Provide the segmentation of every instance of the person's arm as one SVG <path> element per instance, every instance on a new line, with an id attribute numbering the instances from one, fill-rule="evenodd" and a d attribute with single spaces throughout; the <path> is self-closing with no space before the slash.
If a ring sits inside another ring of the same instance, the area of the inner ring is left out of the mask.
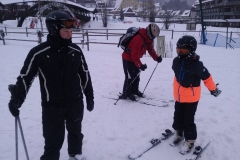
<path id="1" fill-rule="evenodd" d="M 141 59 L 140 61 L 141 55 L 140 57 L 141 50 L 143 46 L 142 38 L 138 36 L 141 36 L 139 35 L 138 35 L 134 37 L 133 38 L 130 43 L 131 43 L 131 56 L 132 60 L 137 68 L 140 68 L 142 65 Z"/>
<path id="2" fill-rule="evenodd" d="M 94 109 L 94 97 L 92 83 L 91 78 L 86 61 L 85 62 L 85 58 L 80 48 L 79 47 L 81 54 L 80 53 L 81 59 L 81 64 L 79 70 L 79 72 L 82 84 L 82 89 L 86 97 L 87 107 L 88 110 L 91 111 Z"/>
<path id="3" fill-rule="evenodd" d="M 149 54 L 153 59 L 153 60 L 157 61 L 158 57 L 159 57 L 156 52 L 153 46 L 153 40 L 152 43 L 148 43 L 147 46 L 147 50 Z M 160 55 L 160 57 L 161 57 L 161 56 Z M 159 59 L 159 61 L 160 61 L 160 60 Z"/>
<path id="4" fill-rule="evenodd" d="M 20 74 L 17 78 L 17 81 L 15 85 L 12 84 L 8 87 L 11 94 L 11 98 L 9 104 L 9 109 L 13 116 L 15 116 L 15 117 L 19 115 L 19 109 L 24 101 L 31 86 L 35 77 L 38 75 L 38 68 L 36 62 L 37 53 L 36 52 L 33 48 L 29 53 L 26 58 L 23 66 L 20 72 Z"/>
<path id="5" fill-rule="evenodd" d="M 217 86 L 213 80 L 213 79 L 207 68 L 204 66 L 202 62 L 199 62 L 197 66 L 197 75 L 203 80 L 204 84 L 208 89 L 213 96 L 217 97 L 221 92 L 217 87 Z"/>

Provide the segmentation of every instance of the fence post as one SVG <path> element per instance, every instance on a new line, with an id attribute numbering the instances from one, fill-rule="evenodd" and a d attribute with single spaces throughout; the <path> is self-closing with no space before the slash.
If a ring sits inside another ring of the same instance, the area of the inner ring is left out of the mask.
<path id="1" fill-rule="evenodd" d="M 107 36 L 107 41 L 108 39 L 108 28 L 106 28 Z"/>
<path id="2" fill-rule="evenodd" d="M 5 40 L 4 39 L 5 35 L 3 30 L 0 30 L 0 40 L 3 40 L 3 44 L 5 45 Z"/>
<path id="3" fill-rule="evenodd" d="M 26 26 L 26 35 L 28 38 L 28 31 Z"/>
<path id="4" fill-rule="evenodd" d="M 7 36 L 7 29 L 5 25 L 5 33 Z"/>
<path id="5" fill-rule="evenodd" d="M 172 30 L 172 40 L 173 38 L 173 34 L 174 30 Z"/>
<path id="6" fill-rule="evenodd" d="M 218 34 L 217 32 L 216 38 L 214 42 L 214 45 L 213 46 L 215 47 L 217 41 L 218 35 Z"/>
<path id="7" fill-rule="evenodd" d="M 82 48 L 84 48 L 84 44 L 85 36 L 84 29 L 82 29 L 82 33 L 83 41 L 82 39 L 83 44 L 82 42 Z"/>
<path id="8" fill-rule="evenodd" d="M 89 38 L 88 31 L 86 31 L 87 41 L 87 49 L 89 52 Z"/>
<path id="9" fill-rule="evenodd" d="M 5 46 L 5 39 L 3 37 L 3 43 Z"/>
<path id="10" fill-rule="evenodd" d="M 230 44 L 232 40 L 232 32 L 231 30 L 229 42 Z"/>

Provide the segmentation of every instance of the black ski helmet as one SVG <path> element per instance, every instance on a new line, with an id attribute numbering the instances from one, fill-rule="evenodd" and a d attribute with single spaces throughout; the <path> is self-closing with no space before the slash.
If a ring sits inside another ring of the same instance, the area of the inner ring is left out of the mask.
<path id="1" fill-rule="evenodd" d="M 195 52 L 197 48 L 197 43 L 196 39 L 192 36 L 188 35 L 185 35 L 180 38 L 179 39 L 177 42 L 177 48 L 186 48 L 190 50 L 190 52 Z"/>
<path id="2" fill-rule="evenodd" d="M 50 13 L 46 16 L 45 24 L 46 22 L 47 31 L 48 29 L 49 34 L 54 35 L 60 34 L 59 33 L 60 29 L 63 28 L 73 28 L 74 26 L 74 24 L 75 20 L 73 16 L 72 16 L 68 13 L 64 11 L 54 11 Z"/>

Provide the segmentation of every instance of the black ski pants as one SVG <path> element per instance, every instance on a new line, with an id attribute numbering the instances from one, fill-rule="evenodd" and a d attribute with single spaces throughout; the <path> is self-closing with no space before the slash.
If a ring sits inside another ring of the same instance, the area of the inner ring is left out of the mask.
<path id="1" fill-rule="evenodd" d="M 82 154 L 82 145 L 83 135 L 81 132 L 81 124 L 83 117 L 84 106 L 82 98 L 77 100 L 69 104 L 54 104 L 47 106 L 42 107 L 42 116 L 43 132 L 43 136 L 45 140 L 44 153 L 41 157 L 40 160 L 59 160 L 60 156 L 60 150 L 63 144 L 65 136 L 65 125 L 68 132 L 67 138 L 68 142 L 68 153 L 69 155 L 78 154 Z"/>
<path id="2" fill-rule="evenodd" d="M 140 79 L 140 70 L 135 66 L 134 62 L 128 61 L 123 59 L 122 62 L 123 62 L 123 66 L 125 77 L 123 89 L 123 95 L 126 97 L 130 96 L 130 95 L 138 92 L 139 85 Z"/>
<path id="3" fill-rule="evenodd" d="M 194 121 L 195 111 L 196 113 L 198 102 L 190 103 L 180 103 L 176 101 L 175 104 L 175 108 L 173 125 L 171 126 L 176 130 L 181 132 L 179 133 L 183 133 L 184 135 L 185 140 L 196 140 L 197 138 L 197 132 L 196 125 Z M 182 136 L 181 134 L 180 136 Z"/>

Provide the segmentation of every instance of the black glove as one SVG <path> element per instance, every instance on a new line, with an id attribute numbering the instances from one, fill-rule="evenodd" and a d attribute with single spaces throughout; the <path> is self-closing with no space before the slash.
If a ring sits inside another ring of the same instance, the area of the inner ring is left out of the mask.
<path id="1" fill-rule="evenodd" d="M 20 110 L 19 112 L 19 108 L 17 108 L 17 106 L 14 101 L 15 100 L 10 100 L 9 104 L 8 104 L 10 112 L 11 112 L 11 114 L 15 117 L 19 116 Z"/>
<path id="2" fill-rule="evenodd" d="M 159 63 L 163 61 L 162 60 L 161 54 L 157 59 L 156 61 Z"/>
<path id="3" fill-rule="evenodd" d="M 210 90 L 211 95 L 215 96 L 216 97 L 220 94 L 221 94 L 222 91 L 217 88 L 215 90 L 211 91 Z"/>
<path id="4" fill-rule="evenodd" d="M 145 71 L 146 68 L 147 70 L 147 66 L 148 65 L 144 64 L 140 66 L 140 70 Z"/>
<path id="5" fill-rule="evenodd" d="M 91 112 L 94 108 L 94 103 L 93 99 L 87 98 L 86 103 L 87 101 L 87 110 Z"/>
<path id="6" fill-rule="evenodd" d="M 8 88 L 11 94 L 11 98 L 9 104 L 8 103 L 9 109 L 11 113 L 14 117 L 19 116 L 19 109 L 24 101 L 23 99 L 19 97 L 18 92 L 19 92 L 18 87 L 17 85 L 9 85 Z"/>

